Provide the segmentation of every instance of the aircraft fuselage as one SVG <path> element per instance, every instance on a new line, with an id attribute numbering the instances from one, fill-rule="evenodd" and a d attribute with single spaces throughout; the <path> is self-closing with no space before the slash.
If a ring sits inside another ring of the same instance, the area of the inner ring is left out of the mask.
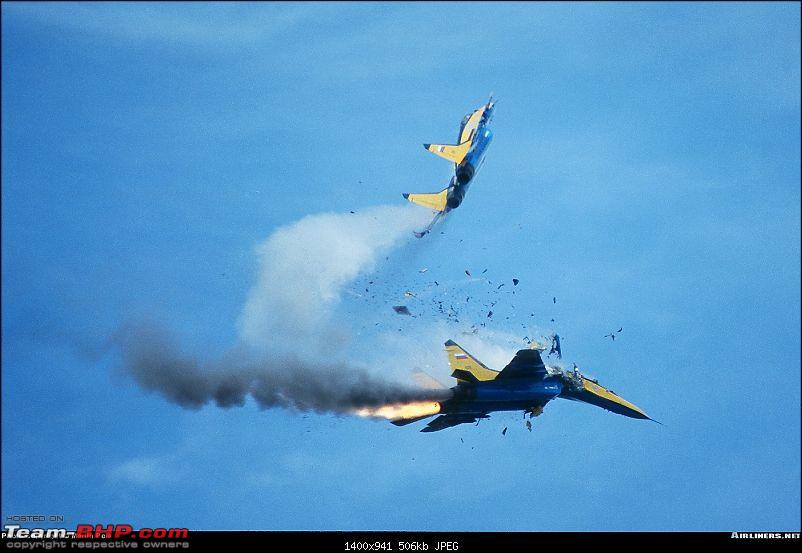
<path id="1" fill-rule="evenodd" d="M 492 141 L 493 137 L 492 131 L 488 128 L 485 119 L 480 124 L 476 131 L 471 148 L 461 163 L 457 164 L 455 170 L 455 176 L 450 187 L 447 202 L 447 209 L 450 210 L 457 208 L 461 203 L 472 181 L 483 162 L 488 147 Z"/>
<path id="2" fill-rule="evenodd" d="M 452 388 L 453 397 L 441 403 L 441 413 L 475 413 L 480 412 L 528 410 L 535 406 L 541 406 L 563 393 L 563 382 L 559 379 L 551 377 L 536 381 L 523 379 L 508 381 L 491 381 L 468 385 L 463 384 Z"/>

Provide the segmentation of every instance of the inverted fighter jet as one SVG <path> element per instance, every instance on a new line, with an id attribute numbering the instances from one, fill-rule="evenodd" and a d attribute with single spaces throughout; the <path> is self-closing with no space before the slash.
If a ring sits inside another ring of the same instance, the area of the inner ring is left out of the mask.
<path id="1" fill-rule="evenodd" d="M 409 201 L 437 211 L 435 217 L 426 229 L 415 233 L 419 238 L 427 234 L 442 216 L 460 205 L 475 174 L 482 165 L 487 148 L 492 140 L 492 132 L 487 128 L 493 114 L 495 103 L 491 96 L 487 103 L 464 117 L 461 123 L 458 138 L 458 143 L 454 145 L 438 144 L 424 144 L 424 148 L 454 164 L 455 173 L 447 187 L 436 193 L 404 193 L 403 196 Z"/>
<path id="2" fill-rule="evenodd" d="M 439 403 L 439 411 L 409 418 L 398 418 L 391 421 L 397 425 L 404 425 L 438 414 L 421 432 L 433 432 L 464 423 L 473 423 L 488 417 L 490 413 L 498 411 L 522 411 L 531 418 L 541 414 L 545 405 L 556 397 L 593 404 L 615 413 L 638 419 L 653 420 L 641 409 L 600 385 L 597 381 L 582 375 L 576 367 L 571 371 L 545 365 L 537 347 L 519 350 L 509 364 L 500 371 L 492 370 L 472 356 L 456 343 L 450 340 L 445 345 L 453 377 L 457 380 L 457 385 L 451 388 L 452 397 Z"/>

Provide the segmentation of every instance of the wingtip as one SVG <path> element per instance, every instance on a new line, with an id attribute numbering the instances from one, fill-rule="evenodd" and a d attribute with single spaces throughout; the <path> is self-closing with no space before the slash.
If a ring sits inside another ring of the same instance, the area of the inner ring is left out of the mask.
<path id="1" fill-rule="evenodd" d="M 430 143 L 424 143 L 423 145 L 424 149 L 428 151 L 431 145 Z"/>
<path id="2" fill-rule="evenodd" d="M 402 193 L 403 198 L 405 199 L 409 199 L 409 195 L 411 194 L 408 193 Z"/>
<path id="3" fill-rule="evenodd" d="M 446 341 L 444 345 L 447 346 L 456 346 L 457 344 L 453 340 L 449 339 L 450 340 Z"/>

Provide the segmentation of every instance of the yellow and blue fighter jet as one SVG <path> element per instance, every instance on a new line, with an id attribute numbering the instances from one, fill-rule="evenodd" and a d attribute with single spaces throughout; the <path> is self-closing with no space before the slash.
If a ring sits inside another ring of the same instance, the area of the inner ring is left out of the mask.
<path id="1" fill-rule="evenodd" d="M 425 149 L 454 163 L 455 173 L 447 187 L 436 193 L 404 193 L 403 196 L 409 201 L 437 211 L 435 217 L 425 230 L 415 233 L 419 238 L 427 234 L 440 218 L 446 213 L 458 207 L 461 203 L 474 176 L 483 163 L 486 150 L 492 140 L 493 135 L 488 126 L 491 120 L 495 105 L 492 95 L 487 103 L 464 117 L 460 126 L 457 145 L 431 144 L 424 144 Z"/>
<path id="2" fill-rule="evenodd" d="M 541 357 L 539 345 L 519 350 L 509 364 L 500 371 L 491 370 L 450 339 L 445 345 L 453 377 L 457 379 L 457 385 L 451 388 L 452 397 L 439 403 L 439 410 L 431 411 L 424 415 L 392 419 L 393 424 L 403 425 L 438 414 L 421 432 L 433 432 L 464 423 L 472 423 L 489 416 L 490 412 L 523 410 L 530 418 L 541 414 L 546 403 L 558 397 L 592 404 L 618 414 L 633 418 L 652 420 L 644 411 L 580 373 L 576 367 L 571 371 L 545 365 Z"/>

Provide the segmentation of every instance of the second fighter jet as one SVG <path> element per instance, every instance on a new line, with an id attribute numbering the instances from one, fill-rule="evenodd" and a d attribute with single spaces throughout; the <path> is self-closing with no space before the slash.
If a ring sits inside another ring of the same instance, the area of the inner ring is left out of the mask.
<path id="1" fill-rule="evenodd" d="M 442 216 L 460 205 L 475 174 L 482 165 L 487 148 L 492 141 L 493 135 L 488 127 L 496 104 L 491 96 L 487 103 L 464 117 L 461 123 L 457 145 L 437 144 L 423 144 L 427 150 L 454 163 L 455 173 L 447 187 L 436 193 L 406 193 L 402 195 L 411 202 L 437 211 L 434 218 L 427 228 L 420 232 L 415 233 L 419 238 L 427 234 Z"/>

